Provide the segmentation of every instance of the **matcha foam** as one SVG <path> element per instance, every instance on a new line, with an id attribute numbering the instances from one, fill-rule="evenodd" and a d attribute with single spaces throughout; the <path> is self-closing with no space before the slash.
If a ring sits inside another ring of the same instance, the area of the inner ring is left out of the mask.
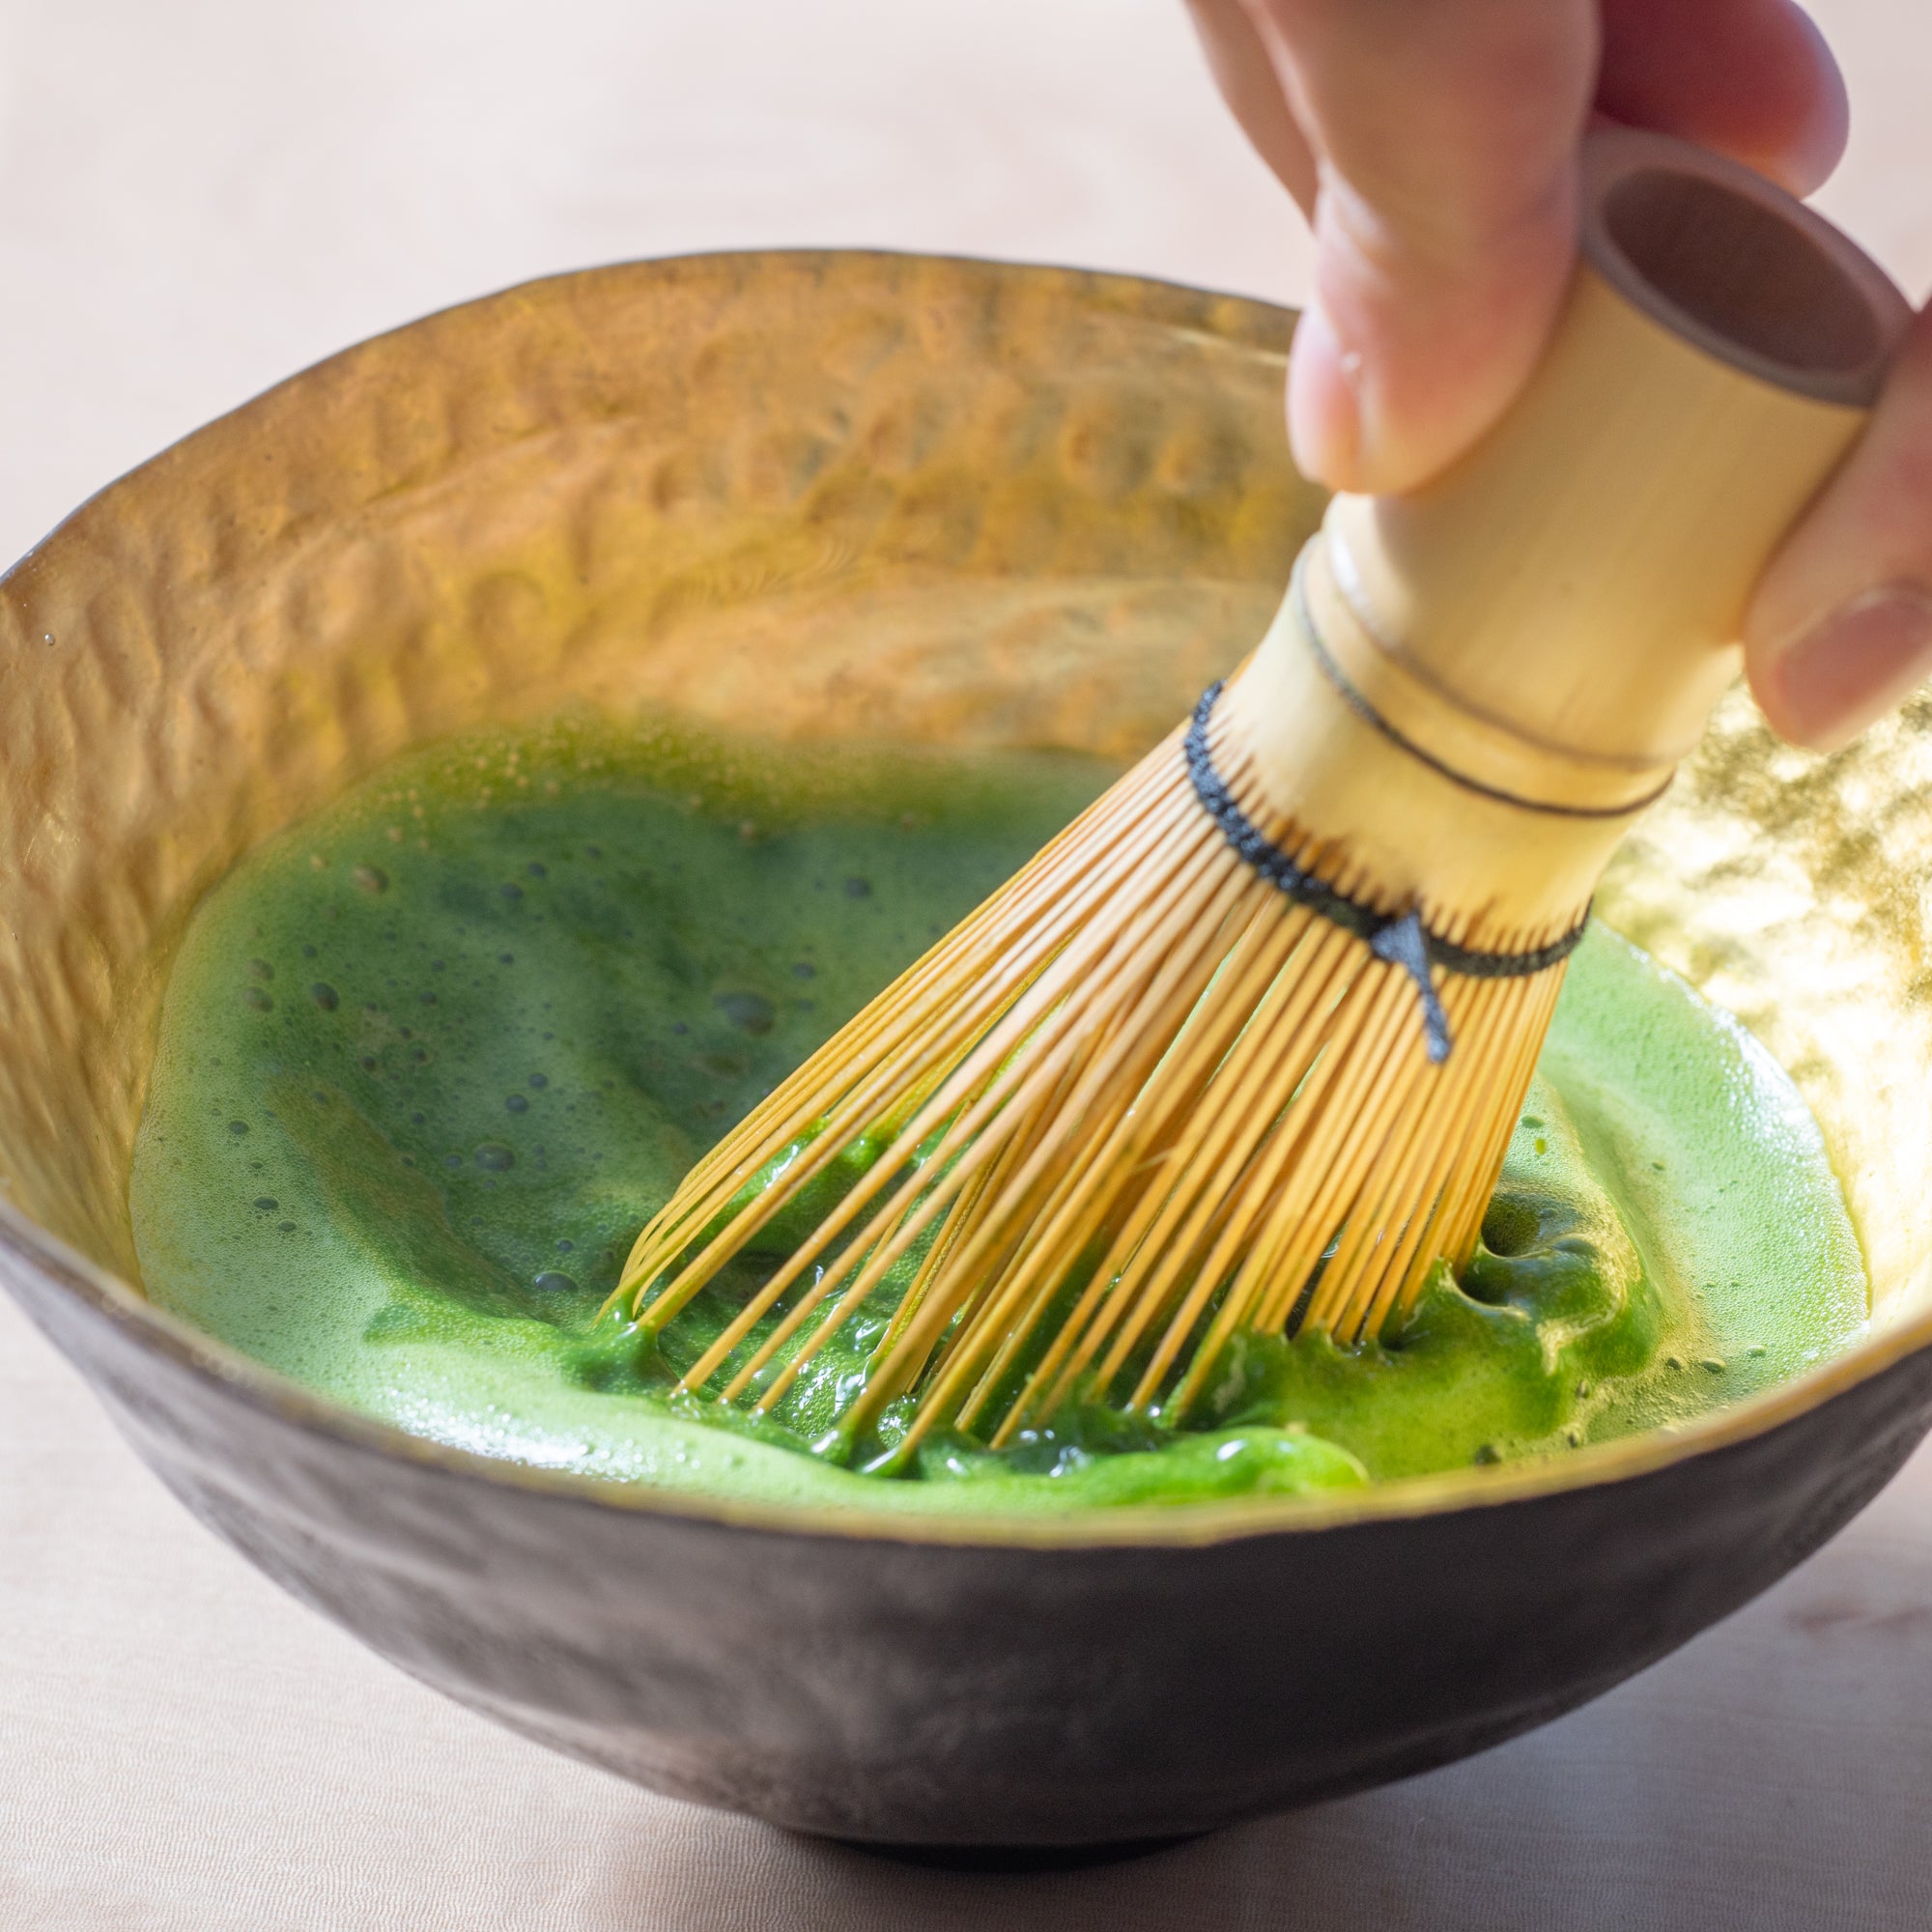
<path id="1" fill-rule="evenodd" d="M 174 966 L 130 1190 L 136 1242 L 151 1295 L 230 1345 L 351 1407 L 476 1453 L 617 1481 L 767 1502 L 933 1511 L 1036 1510 L 1319 1490 L 1570 1448 L 1684 1420 L 1788 1378 L 1862 1333 L 1867 1293 L 1856 1239 L 1815 1126 L 1790 1082 L 1744 1030 L 1622 940 L 1597 927 L 1577 953 L 1473 1264 L 1459 1284 L 1443 1269 L 1388 1345 L 1249 1340 L 1185 1432 L 1084 1409 L 995 1455 L 959 1436 L 929 1443 L 909 1481 L 858 1474 L 808 1453 L 851 1392 L 884 1311 L 854 1322 L 765 1426 L 669 1390 L 676 1363 L 641 1347 L 622 1316 L 598 1317 L 635 1234 L 707 1145 L 1099 791 L 1113 772 L 1065 756 L 776 750 L 678 732 L 563 724 L 439 748 L 387 769 L 247 859 L 198 908 Z M 687 1356 L 729 1316 L 728 1282 L 690 1317 Z"/>

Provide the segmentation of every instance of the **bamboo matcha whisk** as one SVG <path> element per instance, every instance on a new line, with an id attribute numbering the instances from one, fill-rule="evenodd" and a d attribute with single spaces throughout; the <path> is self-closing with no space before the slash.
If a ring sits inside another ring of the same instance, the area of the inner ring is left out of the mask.
<path id="1" fill-rule="evenodd" d="M 893 1406 L 898 1458 L 940 1424 L 999 1446 L 1077 1400 L 1185 1419 L 1243 1331 L 1373 1337 L 1412 1303 L 1438 1259 L 1468 1261 L 1597 879 L 1621 834 L 1664 786 L 1733 676 L 1742 606 L 1778 538 L 1856 438 L 1909 313 L 1896 289 L 1844 236 L 1747 170 L 1663 137 L 1608 129 L 1585 143 L 1580 262 L 1546 357 L 1519 404 L 1474 451 L 1426 488 L 1397 498 L 1336 497 L 1259 650 L 1192 719 L 834 1037 L 694 1170 L 638 1240 L 619 1289 L 647 1335 L 660 1335 L 734 1257 L 789 1249 L 681 1383 L 768 1412 L 824 1343 L 876 1295 L 899 1298 L 828 1451 L 867 1441 Z"/>

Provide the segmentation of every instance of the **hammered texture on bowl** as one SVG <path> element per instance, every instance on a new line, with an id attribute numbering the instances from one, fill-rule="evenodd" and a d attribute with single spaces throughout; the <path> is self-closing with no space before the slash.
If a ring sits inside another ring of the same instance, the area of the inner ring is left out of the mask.
<path id="1" fill-rule="evenodd" d="M 1779 743 L 1741 687 L 1723 701 L 1699 751 L 1619 850 L 1597 899 L 1603 917 L 1743 1021 L 1794 1078 L 1820 1122 L 1864 1251 L 1880 1327 L 1925 1317 L 1932 1308 L 1932 697 L 1921 696 L 1840 753 L 1822 757 Z"/>
<path id="2" fill-rule="evenodd" d="M 1290 319 L 1265 305 L 1102 275 L 883 254 L 698 257 L 556 278 L 445 313 L 336 356 L 207 428 L 93 499 L 0 584 L 0 1165 L 17 1208 L 103 1264 L 134 1273 L 123 1196 L 165 964 L 187 912 L 240 853 L 401 751 L 480 723 L 523 719 L 573 701 L 623 712 L 653 703 L 754 731 L 1140 752 L 1259 635 L 1321 499 L 1287 465 L 1278 404 Z"/>

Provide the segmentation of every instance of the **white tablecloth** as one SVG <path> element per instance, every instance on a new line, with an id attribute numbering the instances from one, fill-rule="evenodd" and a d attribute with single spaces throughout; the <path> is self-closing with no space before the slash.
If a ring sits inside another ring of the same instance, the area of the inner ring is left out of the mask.
<path id="1" fill-rule="evenodd" d="M 10 1307 L 0 1309 L 0 1926 L 11 1932 L 476 1932 L 953 1927 L 1347 1928 L 1925 1928 L 1932 1918 L 1932 1456 L 1922 1456 L 1861 1520 L 1780 1588 L 1621 1691 L 1508 1747 L 1407 1784 L 1111 1869 L 1023 1879 L 906 1869 L 655 1798 L 532 1747 L 420 1690 L 285 1598 L 189 1520 L 120 1444 L 80 1384 Z M 622 256 L 757 243 L 879 243 L 1126 268 L 1289 299 L 1306 262 L 1293 223 L 1215 106 L 1172 0 L 3 0 L 0 24 L 0 552 L 17 554 L 84 493 L 204 418 L 328 350 L 431 307 L 540 272 Z M 1916 0 L 1831 0 L 1817 9 L 1847 59 L 1861 123 L 1853 156 L 1827 201 L 1916 291 L 1932 271 L 1932 14 Z"/>

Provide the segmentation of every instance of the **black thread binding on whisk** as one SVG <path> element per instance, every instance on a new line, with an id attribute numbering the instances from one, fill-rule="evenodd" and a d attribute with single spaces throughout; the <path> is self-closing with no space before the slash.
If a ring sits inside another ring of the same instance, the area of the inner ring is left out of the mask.
<path id="1" fill-rule="evenodd" d="M 1417 910 L 1391 916 L 1347 895 L 1298 866 L 1245 815 L 1213 763 L 1208 741 L 1208 724 L 1224 686 L 1219 680 L 1208 688 L 1197 704 L 1184 743 L 1184 758 L 1197 797 L 1236 853 L 1249 867 L 1285 895 L 1364 941 L 1376 956 L 1406 972 L 1416 985 L 1421 1006 L 1426 1049 L 1433 1064 L 1445 1062 L 1452 1044 L 1447 1019 L 1433 980 L 1432 965 L 1476 980 L 1531 977 L 1565 960 L 1583 937 L 1589 913 L 1572 929 L 1545 947 L 1515 953 L 1470 950 L 1428 929 Z"/>

